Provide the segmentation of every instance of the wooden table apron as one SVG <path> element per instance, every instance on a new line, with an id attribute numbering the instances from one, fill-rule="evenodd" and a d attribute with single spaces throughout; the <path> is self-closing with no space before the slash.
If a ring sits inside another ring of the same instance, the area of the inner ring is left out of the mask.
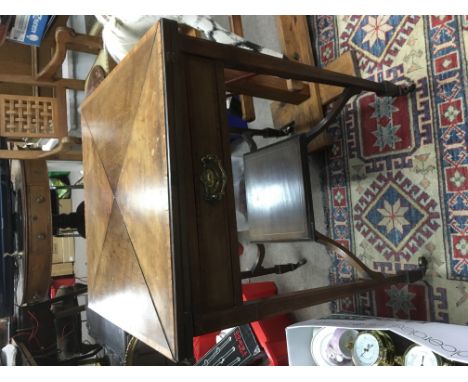
<path id="1" fill-rule="evenodd" d="M 20 197 L 22 226 L 16 228 L 22 230 L 23 243 L 22 253 L 18 259 L 18 282 L 16 288 L 16 304 L 20 305 L 30 303 L 34 303 L 46 300 L 48 296 L 51 279 L 52 255 L 52 227 L 51 204 L 47 165 L 45 160 L 38 160 L 18 161 L 14 160 L 12 164 L 12 176 L 16 197 Z"/>

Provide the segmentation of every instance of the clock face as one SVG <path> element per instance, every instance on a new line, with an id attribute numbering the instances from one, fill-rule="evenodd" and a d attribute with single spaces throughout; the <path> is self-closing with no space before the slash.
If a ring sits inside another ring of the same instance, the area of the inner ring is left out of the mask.
<path id="1" fill-rule="evenodd" d="M 357 366 L 371 366 L 377 364 L 380 359 L 380 346 L 379 342 L 375 336 L 369 333 L 361 333 L 356 339 L 353 350 L 353 360 Z"/>
<path id="2" fill-rule="evenodd" d="M 318 366 L 331 366 L 335 364 L 334 359 L 329 355 L 330 349 L 330 342 L 332 338 L 334 330 L 333 328 L 323 328 L 316 332 L 312 340 L 311 345 L 311 351 L 313 358 L 315 362 Z"/>
<path id="3" fill-rule="evenodd" d="M 406 353 L 404 359 L 404 366 L 439 366 L 438 357 L 431 350 L 426 347 L 418 345 L 414 345 Z"/>
<path id="4" fill-rule="evenodd" d="M 338 345 L 341 352 L 342 353 L 344 358 L 351 359 L 352 357 L 352 349 L 358 333 L 356 330 L 348 329 L 350 330 L 346 330 L 342 331 L 341 335 L 339 338 L 339 343 Z"/>
<path id="5" fill-rule="evenodd" d="M 311 346 L 311 354 L 316 364 L 320 366 L 343 366 L 351 364 L 350 357 L 347 357 L 346 350 L 349 354 L 352 343 L 357 334 L 357 332 L 353 330 L 346 330 L 327 327 L 316 331 L 312 339 Z"/>

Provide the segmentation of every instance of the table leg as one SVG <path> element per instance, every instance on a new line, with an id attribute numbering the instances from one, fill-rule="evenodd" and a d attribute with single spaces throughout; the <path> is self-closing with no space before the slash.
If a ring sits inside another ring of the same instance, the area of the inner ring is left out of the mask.
<path id="1" fill-rule="evenodd" d="M 377 288 L 400 283 L 411 283 L 422 279 L 427 269 L 427 260 L 420 257 L 419 268 L 414 270 L 403 271 L 395 275 L 389 275 L 378 279 L 362 280 L 344 284 L 321 287 L 302 291 L 292 292 L 275 296 L 260 300 L 247 302 L 241 305 L 224 310 L 203 315 L 194 321 L 197 323 L 195 330 L 197 335 L 225 328 L 260 320 L 272 316 L 290 312 L 307 307 L 324 303 L 348 296 Z"/>

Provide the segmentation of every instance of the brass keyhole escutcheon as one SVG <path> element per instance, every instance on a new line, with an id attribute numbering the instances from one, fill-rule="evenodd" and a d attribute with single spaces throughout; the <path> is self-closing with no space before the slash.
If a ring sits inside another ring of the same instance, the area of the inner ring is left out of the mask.
<path id="1" fill-rule="evenodd" d="M 205 180 L 205 184 L 209 187 L 214 187 L 216 183 L 216 177 L 211 169 L 207 169 L 204 174 Z"/>
<path id="2" fill-rule="evenodd" d="M 210 201 L 217 201 L 223 198 L 227 181 L 227 177 L 225 171 L 222 166 L 221 162 L 216 155 L 212 154 L 208 154 L 201 158 L 201 162 L 203 169 L 201 174 L 200 179 L 204 187 L 204 196 L 205 200 Z"/>

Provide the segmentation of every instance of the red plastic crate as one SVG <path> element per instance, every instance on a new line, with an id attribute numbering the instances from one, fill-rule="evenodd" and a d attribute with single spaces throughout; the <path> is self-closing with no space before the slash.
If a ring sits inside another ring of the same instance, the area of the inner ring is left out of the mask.
<path id="1" fill-rule="evenodd" d="M 61 278 L 56 278 L 54 279 L 50 288 L 50 297 L 51 299 L 55 298 L 57 292 L 60 287 L 64 286 L 66 287 L 75 285 L 76 282 L 75 277 L 59 277 Z"/>
<path id="2" fill-rule="evenodd" d="M 263 320 L 254 322 L 250 324 L 258 341 L 261 345 L 269 360 L 268 366 L 281 366 L 288 365 L 287 347 L 286 342 L 285 328 L 293 323 L 291 315 L 283 314 Z M 242 284 L 243 298 L 244 301 L 250 301 L 268 297 L 277 294 L 277 288 L 274 282 L 261 282 L 261 283 Z M 194 355 L 196 362 L 205 355 L 216 343 L 216 335 L 220 332 L 215 332 L 193 338 Z"/>

